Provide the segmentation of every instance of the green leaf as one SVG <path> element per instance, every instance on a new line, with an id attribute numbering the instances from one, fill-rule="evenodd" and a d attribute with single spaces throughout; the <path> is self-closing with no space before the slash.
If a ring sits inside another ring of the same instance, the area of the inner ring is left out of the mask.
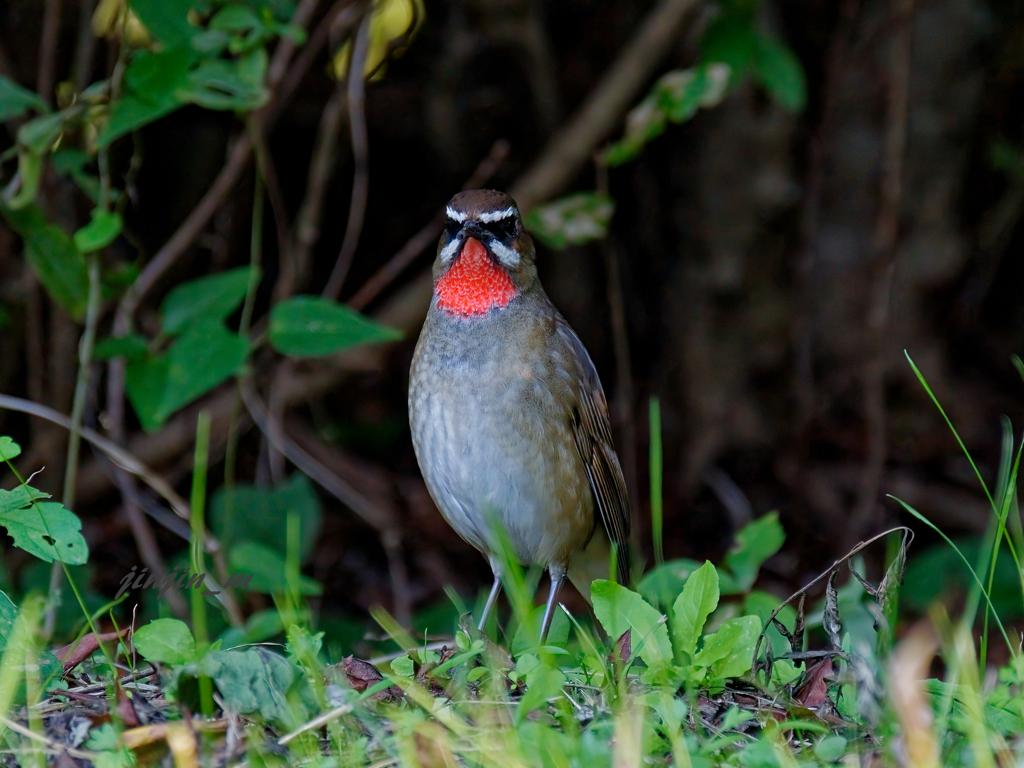
<path id="1" fill-rule="evenodd" d="M 584 192 L 570 195 L 548 204 L 531 210 L 526 216 L 525 223 L 530 232 L 548 246 L 557 249 L 562 249 L 569 245 L 578 245 L 607 236 L 607 229 L 615 208 L 614 201 L 606 195 L 596 192 Z"/>
<path id="2" fill-rule="evenodd" d="M 63 132 L 65 122 L 74 111 L 69 109 L 55 113 L 43 115 L 23 124 L 17 134 L 18 143 L 22 146 L 37 154 L 47 154 Z"/>
<path id="3" fill-rule="evenodd" d="M 31 508 L 12 513 L 0 513 L 0 522 L 14 540 L 14 545 L 47 562 L 52 562 L 56 559 L 68 564 L 79 565 L 88 561 L 88 547 L 80 532 L 81 522 L 77 516 L 57 502 L 36 502 Z"/>
<path id="4" fill-rule="evenodd" d="M 518 626 L 512 640 L 511 651 L 514 658 L 529 650 L 535 649 L 538 645 L 545 606 L 541 605 L 534 608 L 531 612 L 527 620 Z M 570 625 L 569 621 L 564 612 L 560 610 L 555 610 L 545 641 L 545 645 L 550 646 L 565 647 L 568 640 Z"/>
<path id="5" fill-rule="evenodd" d="M 672 659 L 672 649 L 667 629 L 662 619 L 662 615 L 638 594 L 613 582 L 599 579 L 592 583 L 591 590 L 594 612 L 605 631 L 613 641 L 617 639 L 628 630 L 631 630 L 631 641 L 633 649 L 639 648 L 639 655 L 648 666 L 670 663 Z"/>
<path id="6" fill-rule="evenodd" d="M 682 558 L 665 562 L 645 575 L 638 584 L 638 591 L 647 601 L 664 612 L 668 613 L 676 599 L 682 593 L 685 582 L 691 574 L 702 566 L 700 562 L 686 558 Z"/>
<path id="7" fill-rule="evenodd" d="M 210 527 L 221 543 L 229 550 L 235 545 L 245 541 L 257 542 L 277 551 L 282 557 L 286 555 L 286 543 L 281 533 L 286 529 L 289 512 L 297 514 L 300 526 L 300 557 L 304 563 L 313 553 L 320 532 L 322 515 L 320 502 L 308 478 L 297 472 L 284 484 L 271 488 L 252 485 L 237 485 L 230 489 L 220 488 L 211 501 Z"/>
<path id="8" fill-rule="evenodd" d="M 23 483 L 10 491 L 0 489 L 0 517 L 25 509 L 38 499 L 50 498 L 50 495 L 42 492 Z"/>
<path id="9" fill-rule="evenodd" d="M 200 31 L 188 22 L 187 15 L 193 4 L 193 0 L 131 0 L 131 7 L 146 28 L 151 33 L 169 48 L 181 48 L 189 46 L 191 39 Z"/>
<path id="10" fill-rule="evenodd" d="M 5 648 L 14 626 L 18 611 L 17 607 L 5 593 L 0 592 L 0 651 Z"/>
<path id="11" fill-rule="evenodd" d="M 138 650 L 148 661 L 169 664 L 182 664 L 196 660 L 196 644 L 191 632 L 185 623 L 176 619 L 164 618 L 154 620 L 139 629 L 133 636 L 132 641 Z"/>
<path id="12" fill-rule="evenodd" d="M 203 672 L 213 679 L 224 701 L 225 709 L 243 714 L 258 713 L 264 718 L 292 724 L 292 716 L 287 696 L 289 690 L 298 677 L 298 670 L 283 657 L 264 648 L 210 652 L 200 666 Z"/>
<path id="13" fill-rule="evenodd" d="M 805 108 L 807 99 L 807 89 L 805 76 L 801 63 L 789 48 L 769 38 L 758 36 L 754 68 L 758 79 L 779 105 L 792 112 L 800 112 Z"/>
<path id="14" fill-rule="evenodd" d="M 693 659 L 706 619 L 717 607 L 719 599 L 719 584 L 718 573 L 709 560 L 702 566 L 692 573 L 686 581 L 682 592 L 675 601 L 672 611 L 672 633 L 675 650 Z"/>
<path id="15" fill-rule="evenodd" d="M 264 105 L 269 97 L 268 91 L 264 88 L 262 75 L 265 74 L 266 60 L 265 51 L 262 58 L 257 54 L 231 61 L 223 59 L 205 59 L 194 69 L 189 72 L 185 82 L 178 92 L 180 98 L 212 110 L 254 110 Z"/>
<path id="16" fill-rule="evenodd" d="M 21 454 L 22 450 L 20 446 L 11 438 L 3 435 L 0 439 L 0 460 L 7 461 L 14 459 Z"/>
<path id="17" fill-rule="evenodd" d="M 534 666 L 526 676 L 527 690 L 520 700 L 516 713 L 517 721 L 522 721 L 530 712 L 543 706 L 550 699 L 560 696 L 567 677 L 561 670 L 547 663 L 542 662 Z"/>
<path id="18" fill-rule="evenodd" d="M 168 50 L 157 52 L 138 52 L 125 70 L 124 92 L 111 106 L 108 121 L 99 134 L 98 143 L 102 149 L 116 139 L 177 109 L 187 101 L 179 95 L 179 90 L 186 85 L 192 54 L 186 50 Z"/>
<path id="19" fill-rule="evenodd" d="M 73 242 L 80 253 L 84 254 L 99 250 L 110 244 L 121 232 L 123 225 L 123 220 L 119 214 L 106 211 L 96 207 L 92 212 L 90 223 L 78 230 L 73 236 Z"/>
<path id="20" fill-rule="evenodd" d="M 726 555 L 724 565 L 731 573 L 740 592 L 747 592 L 753 586 L 762 563 L 780 549 L 785 539 L 785 533 L 778 519 L 778 513 L 773 511 L 748 524 L 736 534 L 736 542 Z"/>
<path id="21" fill-rule="evenodd" d="M 690 119 L 700 107 L 707 108 L 715 106 L 721 102 L 726 95 L 731 71 L 728 65 L 723 63 L 711 63 L 685 70 L 681 70 L 668 73 L 660 79 L 656 91 L 659 95 L 660 104 L 672 122 L 680 123 Z"/>
<path id="22" fill-rule="evenodd" d="M 400 331 L 381 325 L 339 303 L 317 297 L 301 296 L 278 303 L 271 312 L 269 334 L 271 344 L 279 353 L 299 357 L 313 357 L 329 355 L 362 344 L 400 339 L 402 335 Z"/>
<path id="23" fill-rule="evenodd" d="M 209 28 L 234 33 L 241 33 L 264 28 L 264 24 L 258 15 L 251 9 L 242 5 L 229 5 L 224 7 L 214 15 L 209 24 Z"/>
<path id="24" fill-rule="evenodd" d="M 831 735 L 824 738 L 815 745 L 814 750 L 815 756 L 824 762 L 831 763 L 837 762 L 845 755 L 847 744 L 847 739 L 838 735 Z"/>
<path id="25" fill-rule="evenodd" d="M 707 679 L 712 680 L 739 677 L 750 671 L 754 646 L 762 628 L 761 620 L 754 616 L 744 616 L 728 620 L 714 633 L 705 638 L 704 647 L 694 657 L 695 665 L 708 667 Z"/>
<path id="26" fill-rule="evenodd" d="M 145 338 L 137 334 L 130 334 L 123 337 L 108 337 L 96 343 L 92 355 L 92 360 L 108 360 L 123 357 L 130 361 L 146 357 L 149 353 L 148 343 Z"/>
<path id="27" fill-rule="evenodd" d="M 251 267 L 241 267 L 201 278 L 179 285 L 168 293 L 161 306 L 161 327 L 165 334 L 174 335 L 180 333 L 189 325 L 199 320 L 223 321 L 242 303 L 247 291 Z"/>
<path id="28" fill-rule="evenodd" d="M 37 153 L 23 147 L 17 147 L 18 169 L 17 174 L 4 190 L 4 201 L 7 207 L 16 211 L 28 208 L 35 200 L 38 190 L 43 164 L 42 156 Z"/>
<path id="29" fill-rule="evenodd" d="M 229 555 L 229 563 L 231 571 L 243 574 L 253 574 L 246 588 L 269 595 L 284 592 L 288 589 L 285 573 L 285 559 L 277 551 L 257 542 L 244 542 L 233 547 Z M 322 595 L 323 587 L 319 582 L 307 576 L 300 574 L 298 587 L 301 595 Z"/>
<path id="30" fill-rule="evenodd" d="M 4 216 L 11 225 L 23 238 L 26 258 L 50 296 L 76 319 L 83 317 L 87 303 L 89 282 L 85 260 L 75 247 L 71 238 L 59 227 L 48 222 L 34 205 L 21 210 L 3 209 Z"/>
<path id="31" fill-rule="evenodd" d="M 758 48 L 758 38 L 752 26 L 752 19 L 746 14 L 726 13 L 710 23 L 701 42 L 702 63 L 720 62 L 729 65 L 734 83 L 738 82 L 747 72 L 754 61 Z"/>
<path id="32" fill-rule="evenodd" d="M 6 77 L 0 75 L 0 122 L 10 120 L 21 116 L 30 109 L 36 109 L 42 112 L 49 111 L 46 103 L 33 92 L 25 88 Z"/>
<path id="33" fill-rule="evenodd" d="M 219 322 L 212 320 L 191 323 L 164 355 L 152 359 L 132 361 L 128 366 L 126 373 L 126 386 L 129 397 L 144 428 L 151 431 L 162 424 L 170 415 L 225 381 L 244 365 L 250 349 L 247 339 L 230 332 Z"/>
<path id="34" fill-rule="evenodd" d="M 414 661 L 407 655 L 396 658 L 390 662 L 391 671 L 400 676 L 411 678 L 415 675 Z"/>

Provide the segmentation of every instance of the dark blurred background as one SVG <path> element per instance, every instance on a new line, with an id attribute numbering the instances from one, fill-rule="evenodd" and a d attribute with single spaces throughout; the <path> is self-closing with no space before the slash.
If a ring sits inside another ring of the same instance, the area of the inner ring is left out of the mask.
<path id="1" fill-rule="evenodd" d="M 616 440 L 635 498 L 636 547 L 648 564 L 652 559 L 648 496 L 648 398 L 660 397 L 664 441 L 665 557 L 720 558 L 739 526 L 776 509 L 788 535 L 784 549 L 765 564 L 761 585 L 787 595 L 859 541 L 900 522 L 919 529 L 910 569 L 938 540 L 885 496 L 897 495 L 955 538 L 979 537 L 993 517 L 969 464 L 903 354 L 913 357 L 990 484 L 999 466 L 1002 414 L 1022 426 L 1022 382 L 1010 359 L 1024 350 L 1024 172 L 1024 4 L 1015 0 L 913 0 L 899 194 L 883 189 L 893 178 L 885 150 L 895 131 L 891 107 L 900 4 L 870 0 L 764 0 L 757 11 L 757 26 L 793 48 L 807 76 L 807 109 L 787 112 L 748 79 L 721 103 L 650 142 L 637 159 L 607 172 L 607 190 L 617 205 L 607 240 L 557 251 L 539 245 L 539 267 L 546 290 L 589 348 L 613 405 Z M 509 189 L 576 110 L 654 6 L 646 1 L 427 0 L 425 23 L 404 53 L 366 88 L 370 175 L 366 224 L 340 300 L 348 299 L 460 188 L 499 138 L 511 148 L 487 186 Z M 490 579 L 486 562 L 447 527 L 427 496 L 410 446 L 406 405 L 408 370 L 417 333 L 342 370 L 300 363 L 307 382 L 321 369 L 325 377 L 294 398 L 284 414 L 293 436 L 387 511 L 384 528 L 372 526 L 324 493 L 322 530 L 306 572 L 325 586 L 315 606 L 348 653 L 373 604 L 420 616 L 446 601 L 446 583 L 470 602 Z M 233 114 L 185 107 L 116 145 L 110 163 L 123 174 L 140 157 L 118 254 L 127 263 L 143 263 L 163 244 L 211 185 L 241 124 Z M 0 223 L 0 263 L 5 321 L 0 337 L 0 390 L 69 412 L 79 328 L 25 280 L 20 239 Z M 276 213 L 296 220 L 309 182 L 310 162 L 325 106 L 335 90 L 327 46 L 319 54 L 267 136 L 283 210 L 267 206 L 258 317 L 267 310 L 279 271 Z M 118 494 L 94 456 L 85 449 L 78 505 L 91 551 L 89 589 L 109 595 L 139 555 Z M 250 167 L 188 252 L 145 300 L 138 325 L 152 327 L 160 298 L 177 282 L 248 262 L 254 175 Z M 311 264 L 297 291 L 319 293 L 339 252 L 351 200 L 352 155 L 343 118 Z M 0 73 L 31 87 L 36 82 L 43 1 L 9 0 L 0 4 Z M 28 444 L 41 488 L 60 489 L 65 435 L 19 414 L 0 412 L 0 430 Z M 714 4 L 698 4 L 635 103 L 660 74 L 698 61 L 701 35 L 715 13 Z M 178 440 L 161 454 L 130 418 L 135 449 L 188 495 L 191 442 Z M 434 258 L 431 245 L 365 311 L 423 313 L 422 292 L 402 296 Z M 236 475 L 248 482 L 272 484 L 270 461 L 257 429 L 243 429 Z M 57 71 L 69 71 L 81 20 L 78 2 L 62 1 Z M 46 581 L 37 563 L 8 546 L 5 579 L 14 591 Z M 951 563 L 935 553 L 916 577 L 926 592 L 942 582 L 953 602 L 960 592 Z M 34 324 L 40 321 L 47 363 L 34 390 L 26 360 Z M 153 518 L 155 537 L 169 562 L 187 549 L 186 541 Z M 103 427 L 103 373 L 96 370 L 86 420 Z M 581 171 L 563 193 L 603 185 L 592 166 Z M 92 60 L 96 78 L 110 65 L 110 43 L 99 41 Z M 215 434 L 211 485 L 216 489 L 223 455 Z M 885 548 L 868 554 L 870 572 L 879 575 Z M 250 594 L 250 609 L 268 605 L 266 598 Z"/>

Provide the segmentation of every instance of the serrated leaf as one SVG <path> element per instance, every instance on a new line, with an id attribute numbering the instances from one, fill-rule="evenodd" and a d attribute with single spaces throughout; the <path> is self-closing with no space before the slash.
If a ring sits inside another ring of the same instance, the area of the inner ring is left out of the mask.
<path id="1" fill-rule="evenodd" d="M 285 576 L 286 570 L 284 557 L 277 551 L 257 542 L 247 541 L 232 547 L 229 556 L 229 564 L 232 572 L 253 575 L 246 588 L 258 592 L 269 594 L 281 593 L 288 589 L 288 584 Z M 319 582 L 300 573 L 298 586 L 300 594 L 309 596 L 322 594 L 323 588 Z"/>
<path id="2" fill-rule="evenodd" d="M 76 515 L 57 502 L 36 502 L 31 508 L 9 513 L 0 513 L 0 523 L 14 540 L 14 545 L 47 562 L 58 560 L 71 565 L 84 564 L 88 559 L 88 547 L 80 532 L 82 523 Z"/>
<path id="3" fill-rule="evenodd" d="M 8 461 L 13 459 L 21 454 L 21 447 L 11 438 L 3 435 L 0 439 L 0 461 Z"/>
<path id="4" fill-rule="evenodd" d="M 640 647 L 639 656 L 650 666 L 670 663 L 672 659 L 672 650 L 667 628 L 662 620 L 662 615 L 638 594 L 613 582 L 599 579 L 592 582 L 591 593 L 595 614 L 607 634 L 613 639 L 621 637 L 627 630 L 631 630 L 633 648 Z"/>
<path id="5" fill-rule="evenodd" d="M 126 386 L 129 397 L 144 428 L 151 431 L 161 425 L 169 416 L 223 382 L 240 369 L 247 359 L 250 346 L 246 339 L 227 330 L 221 323 L 212 320 L 196 322 L 188 326 L 165 354 L 151 359 L 134 361 L 128 365 L 126 373 Z"/>
<path id="6" fill-rule="evenodd" d="M 799 60 L 789 48 L 769 38 L 758 36 L 756 54 L 754 61 L 754 70 L 760 82 L 779 105 L 792 112 L 800 112 L 805 108 L 807 99 L 807 87 L 803 68 Z"/>
<path id="7" fill-rule="evenodd" d="M 92 211 L 91 222 L 74 233 L 73 242 L 80 253 L 84 254 L 99 250 L 110 244 L 121 232 L 123 225 L 123 220 L 119 214 L 106 211 L 97 208 Z"/>
<path id="8" fill-rule="evenodd" d="M 561 249 L 569 245 L 577 245 L 605 237 L 616 205 L 609 196 L 595 192 L 587 192 L 569 195 L 553 202 L 533 209 L 527 215 L 524 223 L 533 235 L 552 248 Z"/>
<path id="9" fill-rule="evenodd" d="M 401 339 L 402 335 L 400 331 L 379 324 L 339 303 L 317 297 L 302 296 L 278 303 L 271 312 L 269 336 L 272 345 L 279 353 L 299 357 L 312 357 L 329 355 L 357 345 Z"/>
<path id="10" fill-rule="evenodd" d="M 23 87 L 7 77 L 0 75 L 0 123 L 21 116 L 30 109 L 36 109 L 44 112 L 48 110 L 46 103 L 35 93 L 28 89 Z"/>
<path id="11" fill-rule="evenodd" d="M 108 360 L 123 357 L 130 361 L 146 357 L 149 352 L 148 343 L 145 338 L 137 334 L 130 334 L 123 337 L 109 337 L 101 340 L 95 344 L 92 355 L 92 360 Z"/>
<path id="12" fill-rule="evenodd" d="M 671 612 L 673 641 L 676 652 L 685 654 L 692 660 L 708 616 L 716 609 L 719 599 L 719 584 L 718 573 L 709 560 L 688 577 L 681 593 L 675 601 Z"/>
<path id="13" fill-rule="evenodd" d="M 785 533 L 778 518 L 778 513 L 773 511 L 749 523 L 736 534 L 736 542 L 726 555 L 723 564 L 734 578 L 739 591 L 746 592 L 752 587 L 763 562 L 776 553 L 785 541 Z"/>
<path id="14" fill-rule="evenodd" d="M 241 267 L 187 282 L 176 287 L 168 293 L 161 305 L 161 327 L 165 334 L 174 335 L 181 333 L 188 325 L 197 321 L 223 321 L 241 305 L 247 291 L 251 267 Z"/>
<path id="15" fill-rule="evenodd" d="M 191 632 L 185 623 L 176 619 L 165 618 L 154 620 L 137 630 L 132 638 L 132 642 L 142 656 L 149 661 L 170 664 L 180 664 L 194 661 L 196 657 L 196 644 Z"/>

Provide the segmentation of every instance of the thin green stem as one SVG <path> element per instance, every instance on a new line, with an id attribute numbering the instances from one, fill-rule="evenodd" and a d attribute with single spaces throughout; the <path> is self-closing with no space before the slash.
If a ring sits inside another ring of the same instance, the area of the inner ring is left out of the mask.
<path id="1" fill-rule="evenodd" d="M 652 535 L 656 565 L 664 564 L 663 545 L 663 460 L 660 409 L 660 400 L 656 397 L 651 397 L 649 404 L 649 421 L 650 439 L 649 456 L 650 496 Z"/>
<path id="2" fill-rule="evenodd" d="M 190 591 L 193 630 L 196 641 L 198 658 L 202 658 L 208 649 L 209 642 L 204 581 L 205 569 L 203 555 L 205 523 L 205 506 L 211 417 L 208 410 L 202 409 L 197 420 L 191 504 L 191 562 L 193 571 L 199 580 Z M 212 682 L 209 677 L 201 674 L 198 678 L 201 708 L 204 716 L 211 717 L 213 713 Z"/>

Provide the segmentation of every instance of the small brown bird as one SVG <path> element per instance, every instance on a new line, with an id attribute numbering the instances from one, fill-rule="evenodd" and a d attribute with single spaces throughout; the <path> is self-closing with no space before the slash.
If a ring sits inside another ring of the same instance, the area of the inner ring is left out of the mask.
<path id="1" fill-rule="evenodd" d="M 457 193 L 446 207 L 447 219 L 433 268 L 434 294 L 412 361 L 409 406 L 413 446 L 429 492 L 448 524 L 489 559 L 495 580 L 479 624 L 482 628 L 501 588 L 501 564 L 490 524 L 500 522 L 520 563 L 545 566 L 552 583 L 540 632 L 543 639 L 552 618 L 557 594 L 573 555 L 589 543 L 599 515 L 610 541 L 617 545 L 619 581 L 628 582 L 629 501 L 621 469 L 613 446 L 606 400 L 595 368 L 584 346 L 545 294 L 535 268 L 535 248 L 511 196 L 490 189 Z"/>

